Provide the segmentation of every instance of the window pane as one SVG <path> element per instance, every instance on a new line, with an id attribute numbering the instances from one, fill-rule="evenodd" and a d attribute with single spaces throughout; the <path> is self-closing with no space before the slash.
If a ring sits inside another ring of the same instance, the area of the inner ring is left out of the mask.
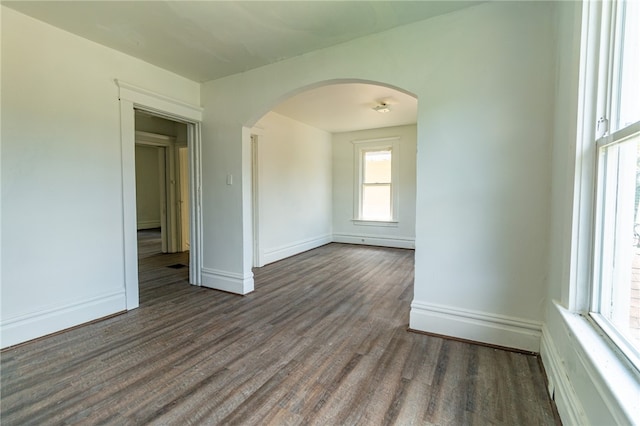
<path id="1" fill-rule="evenodd" d="M 611 323 L 636 351 L 640 351 L 640 216 L 639 208 L 640 198 L 640 169 L 639 164 L 640 134 L 618 144 L 603 148 L 601 154 L 602 179 L 601 183 L 602 197 L 600 201 L 601 216 L 600 241 L 600 269 L 599 274 L 600 282 L 599 291 L 594 295 L 596 303 L 595 310 Z"/>
<path id="2" fill-rule="evenodd" d="M 363 184 L 362 205 L 362 219 L 367 220 L 391 220 L 391 184 L 379 185 L 371 185 Z"/>
<path id="3" fill-rule="evenodd" d="M 640 121 L 640 2 L 636 1 L 628 1 L 622 3 L 624 10 L 623 21 L 621 34 L 622 38 L 619 43 L 619 84 L 615 85 L 618 92 L 614 99 L 617 99 L 618 105 L 618 113 L 617 121 L 613 126 L 613 131 L 621 129 L 635 122 Z"/>
<path id="4" fill-rule="evenodd" d="M 380 151 L 374 151 L 364 152 L 364 183 L 391 183 L 391 150 L 382 150 Z"/>

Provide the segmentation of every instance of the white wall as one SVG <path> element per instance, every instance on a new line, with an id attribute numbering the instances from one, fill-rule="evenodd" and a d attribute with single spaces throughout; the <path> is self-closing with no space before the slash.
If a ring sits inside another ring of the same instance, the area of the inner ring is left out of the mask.
<path id="1" fill-rule="evenodd" d="M 136 178 L 136 200 L 137 230 L 144 229 L 159 228 L 161 225 L 160 183 L 159 156 L 159 148 L 144 146 L 135 146 Z"/>
<path id="2" fill-rule="evenodd" d="M 415 125 L 411 125 L 333 134 L 333 241 L 357 244 L 379 245 L 404 248 L 415 248 L 416 152 L 417 129 Z M 359 225 L 354 223 L 354 205 L 355 201 L 354 182 L 358 172 L 355 168 L 354 149 L 353 141 L 387 138 L 388 137 L 399 137 L 399 186 L 398 213 L 397 224 L 390 226 Z"/>
<path id="3" fill-rule="evenodd" d="M 259 230 L 260 264 L 266 264 L 331 242 L 332 182 L 331 134 L 273 112 L 269 112 L 255 125 L 259 130 L 257 142 L 258 157 Z"/>
<path id="4" fill-rule="evenodd" d="M 119 105 L 116 78 L 192 104 L 199 104 L 199 84 L 2 7 L 2 136 L 2 307 L 0 328 L 4 347 L 120 311 L 125 309 L 123 250 L 123 219 Z"/>
<path id="5" fill-rule="evenodd" d="M 227 173 L 250 180 L 250 135 L 242 126 L 250 126 L 284 97 L 326 81 L 373 81 L 395 86 L 415 94 L 419 100 L 416 205 L 416 276 L 411 318 L 411 328 L 538 351 L 546 297 L 550 190 L 550 165 L 553 92 L 553 73 L 552 2 L 488 2 L 464 10 L 399 28 L 204 84 L 202 90 L 204 112 L 203 145 L 203 201 L 205 249 L 203 263 L 234 278 L 238 287 L 251 276 L 251 245 L 250 184 L 225 185 Z"/>

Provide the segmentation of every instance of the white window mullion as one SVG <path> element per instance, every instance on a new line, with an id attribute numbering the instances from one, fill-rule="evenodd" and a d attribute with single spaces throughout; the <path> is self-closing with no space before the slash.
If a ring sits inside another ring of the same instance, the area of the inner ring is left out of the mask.
<path id="1" fill-rule="evenodd" d="M 624 2 L 616 2 L 615 5 L 611 19 L 611 33 L 613 36 L 610 40 L 611 51 L 609 56 L 610 72 L 609 84 L 610 88 L 608 96 L 607 103 L 609 110 L 608 112 L 610 132 L 618 129 L 618 125 L 620 116 L 621 87 L 622 67 L 621 54 L 623 50 L 623 42 L 620 38 L 623 33 Z"/>
<path id="2" fill-rule="evenodd" d="M 602 2 L 599 47 L 598 80 L 597 99 L 596 103 L 597 107 L 597 115 L 598 119 L 596 135 L 600 137 L 607 135 L 612 125 L 611 116 L 612 118 L 611 101 L 615 87 L 614 77 L 615 39 L 612 35 L 615 31 L 616 25 L 616 6 L 614 2 Z M 607 127 L 604 129 L 600 128 L 603 124 Z"/>

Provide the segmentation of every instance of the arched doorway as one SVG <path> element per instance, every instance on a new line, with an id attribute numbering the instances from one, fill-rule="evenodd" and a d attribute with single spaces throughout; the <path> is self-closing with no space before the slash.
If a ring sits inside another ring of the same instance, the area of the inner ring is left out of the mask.
<path id="1" fill-rule="evenodd" d="M 253 266 L 261 266 L 334 241 L 348 243 L 407 248 L 414 248 L 415 234 L 415 187 L 417 124 L 417 98 L 397 88 L 374 82 L 349 80 L 326 82 L 299 90 L 279 102 L 253 125 L 250 130 L 252 199 Z M 378 200 L 384 214 L 372 217 L 367 207 L 373 198 Z M 376 178 L 371 172 L 386 164 L 389 170 Z M 366 182 L 365 178 L 384 181 Z M 376 161 L 384 157 L 390 161 Z"/>

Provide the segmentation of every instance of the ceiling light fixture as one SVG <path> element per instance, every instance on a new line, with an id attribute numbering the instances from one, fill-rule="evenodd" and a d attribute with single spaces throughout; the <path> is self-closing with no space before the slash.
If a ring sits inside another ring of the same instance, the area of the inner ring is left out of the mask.
<path id="1" fill-rule="evenodd" d="M 382 103 L 372 108 L 374 110 L 381 113 L 386 113 L 390 111 L 391 109 L 389 104 L 385 103 Z"/>

